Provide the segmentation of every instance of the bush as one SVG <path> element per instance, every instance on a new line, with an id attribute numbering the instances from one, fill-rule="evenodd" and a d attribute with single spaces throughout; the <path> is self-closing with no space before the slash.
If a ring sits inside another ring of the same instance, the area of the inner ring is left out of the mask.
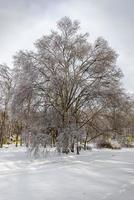
<path id="1" fill-rule="evenodd" d="M 113 140 L 109 141 L 101 141 L 97 143 L 97 148 L 103 148 L 116 149 L 121 149 L 121 145 L 116 141 L 111 141 Z"/>

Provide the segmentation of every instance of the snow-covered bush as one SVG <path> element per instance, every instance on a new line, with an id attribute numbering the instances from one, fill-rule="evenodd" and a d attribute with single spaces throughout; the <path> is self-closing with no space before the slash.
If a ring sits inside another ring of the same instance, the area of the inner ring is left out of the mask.
<path id="1" fill-rule="evenodd" d="M 97 143 L 96 147 L 97 145 L 97 148 L 104 148 L 117 149 L 121 149 L 121 146 L 117 141 L 113 140 L 101 140 Z"/>

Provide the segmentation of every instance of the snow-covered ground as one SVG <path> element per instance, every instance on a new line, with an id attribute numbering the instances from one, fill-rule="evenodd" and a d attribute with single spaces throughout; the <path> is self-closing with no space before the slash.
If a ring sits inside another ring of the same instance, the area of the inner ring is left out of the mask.
<path id="1" fill-rule="evenodd" d="M 0 200 L 101 200 L 105 199 L 112 200 L 134 200 L 134 149 L 110 150 L 97 150 L 82 152 L 79 156 L 75 155 L 71 155 L 63 157 L 46 160 L 30 161 L 28 160 L 25 148 L 10 148 L 6 149 L 0 149 Z"/>

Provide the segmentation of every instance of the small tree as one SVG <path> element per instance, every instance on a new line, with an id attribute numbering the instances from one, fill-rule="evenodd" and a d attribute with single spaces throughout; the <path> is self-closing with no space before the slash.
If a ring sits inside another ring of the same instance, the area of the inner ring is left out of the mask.
<path id="1" fill-rule="evenodd" d="M 8 121 L 9 114 L 10 112 L 9 105 L 11 100 L 12 92 L 12 77 L 10 68 L 5 65 L 0 65 L 0 102 L 1 106 L 0 108 L 1 112 L 0 119 L 0 147 L 4 146 L 3 145 L 3 140 L 5 135 L 6 137 L 6 128 Z"/>

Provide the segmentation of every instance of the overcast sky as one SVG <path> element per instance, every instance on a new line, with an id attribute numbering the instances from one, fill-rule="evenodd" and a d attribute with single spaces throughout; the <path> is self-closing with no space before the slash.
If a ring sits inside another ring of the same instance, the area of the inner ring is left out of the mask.
<path id="1" fill-rule="evenodd" d="M 81 32 L 89 32 L 90 35 L 89 40 L 94 41 L 98 36 L 102 36 L 109 41 L 110 44 L 117 52 L 119 54 L 118 63 L 123 72 L 125 77 L 123 79 L 124 87 L 130 92 L 134 92 L 134 46 L 133 42 L 134 34 L 134 0 L 0 0 L 0 63 L 6 63 L 11 66 L 12 61 L 12 57 L 15 53 L 17 51 L 21 49 L 33 49 L 33 43 L 44 34 L 49 33 L 50 29 L 55 29 L 57 20 L 64 16 L 68 16 L 74 19 L 78 19 L 81 23 Z"/>

